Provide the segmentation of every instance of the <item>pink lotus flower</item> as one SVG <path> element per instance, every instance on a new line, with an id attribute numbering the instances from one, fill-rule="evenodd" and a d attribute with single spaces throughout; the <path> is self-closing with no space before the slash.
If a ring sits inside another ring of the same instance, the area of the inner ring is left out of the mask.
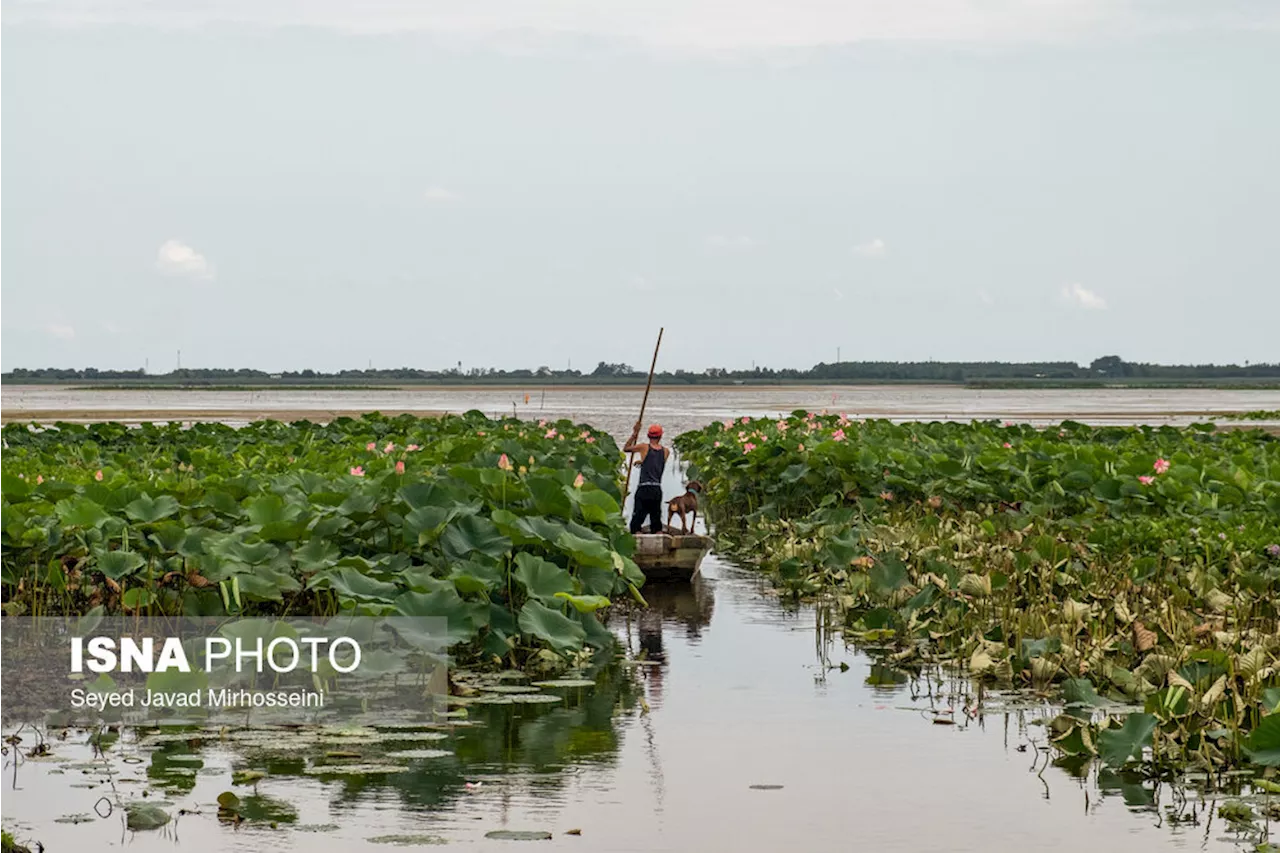
<path id="1" fill-rule="evenodd" d="M 544 418 L 538 421 L 538 426 L 541 428 L 545 427 L 547 422 Z"/>
<path id="2" fill-rule="evenodd" d="M 747 437 L 746 431 L 738 431 L 738 440 L 741 442 L 745 441 Z"/>
<path id="3" fill-rule="evenodd" d="M 500 456 L 498 463 L 498 467 L 502 470 L 509 471 L 513 470 L 513 465 L 505 453 Z"/>
<path id="4" fill-rule="evenodd" d="M 388 442 L 383 449 L 384 454 L 390 454 L 395 448 L 394 443 Z"/>
<path id="5" fill-rule="evenodd" d="M 406 448 L 406 452 L 413 452 L 419 450 L 420 446 L 416 444 L 409 444 Z"/>
<path id="6" fill-rule="evenodd" d="M 838 424 L 841 427 L 847 426 L 850 422 L 844 413 L 841 413 Z"/>
<path id="7" fill-rule="evenodd" d="M 1003 422 L 1003 426 L 1006 427 L 1010 427 L 1014 426 L 1014 422 L 1007 420 Z"/>
<path id="8" fill-rule="evenodd" d="M 1171 465 L 1169 461 L 1163 458 L 1158 458 L 1154 463 L 1153 467 L 1157 474 L 1162 474 L 1168 471 Z"/>
<path id="9" fill-rule="evenodd" d="M 535 463 L 535 459 L 533 455 L 530 455 L 529 459 L 528 457 L 528 462 L 529 466 L 533 466 Z"/>
<path id="10" fill-rule="evenodd" d="M 1266 549 L 1268 553 L 1273 557 L 1280 557 L 1280 544 L 1269 544 Z"/>
<path id="11" fill-rule="evenodd" d="M 886 501 L 894 501 L 894 494 L 890 491 L 881 491 L 879 497 Z"/>
<path id="12" fill-rule="evenodd" d="M 359 477 L 363 477 L 365 472 L 362 466 L 357 465 L 351 468 L 350 469 L 349 473 L 354 476 Z"/>
<path id="13" fill-rule="evenodd" d="M 1141 484 L 1145 486 L 1153 485 L 1155 479 L 1153 476 L 1145 475 L 1141 475 L 1137 478 Z"/>
<path id="14" fill-rule="evenodd" d="M 751 420 L 749 416 L 744 416 L 740 419 L 742 424 L 746 424 L 750 423 L 750 419 Z"/>
<path id="15" fill-rule="evenodd" d="M 798 450 L 802 453 L 805 449 L 804 444 L 800 443 L 798 446 Z"/>
<path id="16" fill-rule="evenodd" d="M 405 464 L 403 460 L 401 460 L 396 462 L 395 469 L 395 473 L 398 475 L 403 475 L 405 472 Z"/>
<path id="17" fill-rule="evenodd" d="M 1006 449 L 1011 449 L 1012 447 L 1011 443 L 1007 442 L 1004 442 L 1002 446 Z"/>
<path id="18" fill-rule="evenodd" d="M 554 428 L 550 428 L 545 434 L 545 438 L 550 439 L 554 439 L 557 435 L 557 430 Z"/>
<path id="19" fill-rule="evenodd" d="M 42 475 L 37 475 L 36 481 L 37 485 L 41 484 L 45 481 L 44 480 Z"/>
<path id="20" fill-rule="evenodd" d="M 749 453 L 755 449 L 756 449 L 756 445 L 752 443 L 748 442 L 743 446 L 743 450 L 744 454 Z"/>
<path id="21" fill-rule="evenodd" d="M 583 439 L 590 437 L 590 432 L 585 430 L 581 432 L 579 437 Z"/>
<path id="22" fill-rule="evenodd" d="M 843 429 L 837 429 L 832 436 L 833 441 L 841 441 L 845 440 L 845 434 Z"/>
<path id="23" fill-rule="evenodd" d="M 476 432 L 476 435 L 482 437 L 486 435 L 485 431 L 480 430 Z"/>
<path id="24" fill-rule="evenodd" d="M 713 446 L 715 447 L 719 447 L 721 446 L 721 442 L 717 440 L 717 441 L 714 442 Z"/>
<path id="25" fill-rule="evenodd" d="M 376 452 L 376 443 L 371 441 L 366 445 L 366 450 L 370 452 Z"/>
<path id="26" fill-rule="evenodd" d="M 589 436 L 584 440 L 589 444 L 593 444 L 596 440 L 594 436 Z"/>
<path id="27" fill-rule="evenodd" d="M 781 419 L 777 421 L 776 425 L 779 432 L 785 433 L 789 427 L 786 421 Z"/>
<path id="28" fill-rule="evenodd" d="M 585 481 L 583 476 L 580 472 L 575 478 L 573 482 L 574 488 L 582 488 Z"/>
<path id="29" fill-rule="evenodd" d="M 99 482 L 104 479 L 103 471 L 99 469 L 95 472 L 94 479 Z"/>
<path id="30" fill-rule="evenodd" d="M 734 423 L 733 419 L 726 419 L 723 423 L 725 429 L 730 429 L 733 427 Z"/>

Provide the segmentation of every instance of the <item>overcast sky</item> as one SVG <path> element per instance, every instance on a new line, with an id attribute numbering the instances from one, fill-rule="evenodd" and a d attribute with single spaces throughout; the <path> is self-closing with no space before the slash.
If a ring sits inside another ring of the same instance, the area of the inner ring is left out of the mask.
<path id="1" fill-rule="evenodd" d="M 1089 360 L 1104 354 L 1161 362 L 1280 361 L 1280 3 L 1267 0 L 494 0 L 480 4 L 440 0 L 46 0 L 3 3 L 3 367 L 172 368 L 179 348 L 184 366 L 339 369 L 345 367 L 593 366 L 599 359 L 646 365 L 658 326 L 667 326 L 661 367 L 807 366 L 842 355 L 845 360 Z"/>

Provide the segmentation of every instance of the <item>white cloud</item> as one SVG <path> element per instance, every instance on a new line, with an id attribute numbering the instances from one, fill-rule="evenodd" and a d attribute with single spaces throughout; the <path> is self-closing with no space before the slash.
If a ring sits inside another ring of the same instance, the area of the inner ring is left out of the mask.
<path id="1" fill-rule="evenodd" d="M 751 249 L 754 245 L 754 241 L 750 237 L 743 235 L 717 235 L 708 236 L 705 241 L 706 245 L 713 250 L 726 251 L 743 251 Z"/>
<path id="2" fill-rule="evenodd" d="M 853 253 L 862 257 L 869 258 L 879 258 L 886 255 L 888 250 L 886 242 L 882 239 L 877 237 L 866 242 L 853 247 Z"/>
<path id="3" fill-rule="evenodd" d="M 51 336 L 60 340 L 73 340 L 76 336 L 76 331 L 74 327 L 70 325 L 57 323 L 50 323 L 45 328 L 46 332 Z"/>
<path id="4" fill-rule="evenodd" d="M 171 239 L 162 244 L 157 253 L 156 269 L 164 275 L 202 280 L 210 280 L 214 278 L 214 269 L 205 256 L 179 240 Z"/>
<path id="5" fill-rule="evenodd" d="M 1077 282 L 1063 287 L 1062 296 L 1065 300 L 1088 310 L 1104 310 L 1108 307 L 1105 299 L 1094 291 L 1085 288 Z"/>
<path id="6" fill-rule="evenodd" d="M 741 0 L 728 15 L 722 0 L 507 0 L 468 4 L 442 0 L 277 0 L 267 3 L 232 0 L 156 3 L 151 0 L 95 0 L 91 2 L 5 4 L 6 21 L 63 24 L 130 23 L 174 28 L 229 23 L 259 26 L 306 26 L 375 33 L 426 32 L 472 42 L 482 40 L 530 45 L 549 36 L 606 38 L 652 46 L 703 51 L 810 47 L 890 40 L 957 42 L 1063 41 L 1084 36 L 1184 31 L 1275 29 L 1280 19 L 1276 4 L 1253 0 L 1214 0 L 1210 2 L 1150 3 L 1122 0 L 918 0 L 906 3 L 883 0 L 790 0 Z"/>
<path id="7" fill-rule="evenodd" d="M 452 201 L 461 198 L 456 192 L 440 186 L 433 186 L 425 190 L 423 196 L 426 200 L 433 201 Z"/>

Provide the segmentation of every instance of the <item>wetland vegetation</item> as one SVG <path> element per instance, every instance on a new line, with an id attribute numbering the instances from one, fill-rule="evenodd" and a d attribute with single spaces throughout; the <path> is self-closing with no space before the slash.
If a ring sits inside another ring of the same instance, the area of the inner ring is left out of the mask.
<path id="1" fill-rule="evenodd" d="M 907 673 L 940 663 L 961 669 L 987 688 L 1018 689 L 1060 701 L 1065 710 L 1047 725 L 1057 754 L 1156 777 L 1190 773 L 1252 772 L 1267 792 L 1280 758 L 1280 440 L 1257 430 L 1216 432 L 1213 427 L 1092 427 L 1070 422 L 1046 429 L 1004 422 L 897 424 L 799 412 L 776 420 L 733 419 L 678 437 L 676 445 L 706 489 L 720 548 L 766 570 L 786 597 L 821 599 L 835 607 L 847 638 L 874 653 L 888 669 Z"/>
<path id="2" fill-rule="evenodd" d="M 606 433 L 569 422 L 494 420 L 474 412 L 464 416 L 339 418 L 329 424 L 260 422 L 238 429 L 216 424 L 126 427 L 112 423 L 5 427 L 1 585 L 6 615 L 80 614 L 98 608 L 109 614 L 205 616 L 343 613 L 447 618 L 455 657 L 464 664 L 521 666 L 533 657 L 562 663 L 612 641 L 595 613 L 617 595 L 638 596 L 643 576 L 630 558 L 635 546 L 620 518 L 619 448 Z"/>

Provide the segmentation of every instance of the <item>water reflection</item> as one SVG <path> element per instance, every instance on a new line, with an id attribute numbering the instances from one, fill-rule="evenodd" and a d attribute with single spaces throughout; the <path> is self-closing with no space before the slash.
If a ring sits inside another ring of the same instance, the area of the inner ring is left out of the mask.
<path id="1" fill-rule="evenodd" d="M 618 631 L 629 657 L 639 662 L 646 689 L 646 699 L 651 706 L 658 707 L 662 704 L 664 675 L 669 665 L 664 635 L 670 632 L 687 646 L 695 646 L 700 642 L 703 631 L 710 625 L 714 609 L 714 594 L 712 586 L 698 574 L 688 583 L 649 584 L 643 589 L 647 607 L 629 604 L 609 616 L 608 625 Z"/>
<path id="2" fill-rule="evenodd" d="M 849 649 L 819 609 L 781 607 L 756 576 L 710 558 L 704 576 L 687 585 L 648 586 L 649 609 L 620 604 L 610 609 L 609 624 L 621 639 L 623 656 L 598 658 L 583 675 L 596 685 L 541 688 L 551 702 L 517 701 L 519 692 L 466 706 L 464 715 L 420 719 L 372 715 L 344 728 L 130 728 L 93 746 L 90 731 L 44 732 L 53 756 L 26 758 L 38 741 L 28 729 L 6 754 L 4 824 L 52 849 L 98 849 L 101 835 L 144 790 L 177 818 L 173 833 L 120 833 L 131 849 L 201 851 L 278 849 L 304 843 L 313 853 L 384 849 L 385 838 L 438 838 L 468 849 L 508 849 L 484 835 L 497 829 L 553 831 L 556 843 L 598 850 L 952 849 L 1139 850 L 1232 848 L 1243 836 L 1232 836 L 1200 792 L 1052 755 L 1045 724 L 1056 711 L 1015 694 L 978 694 L 969 682 L 940 671 L 903 671 L 877 651 Z M 239 795 L 238 823 L 220 819 L 216 799 L 227 790 Z M 102 796 L 118 805 L 107 819 L 92 812 Z M 564 836 L 578 828 L 589 841 Z M 76 813 L 84 822 L 56 822 Z"/>

